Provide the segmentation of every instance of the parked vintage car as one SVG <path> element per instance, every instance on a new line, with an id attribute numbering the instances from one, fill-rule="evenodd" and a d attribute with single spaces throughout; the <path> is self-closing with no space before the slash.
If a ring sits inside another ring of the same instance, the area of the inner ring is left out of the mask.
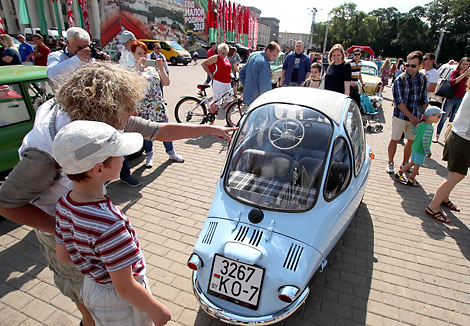
<path id="1" fill-rule="evenodd" d="M 148 39 L 138 39 L 143 42 L 147 45 L 149 53 L 153 52 L 154 47 L 155 43 L 159 43 L 161 47 L 161 52 L 165 57 L 170 64 L 175 65 L 179 63 L 183 63 L 183 65 L 187 65 L 192 59 L 191 54 L 175 41 L 154 40 Z"/>
<path id="2" fill-rule="evenodd" d="M 283 64 L 285 59 L 286 55 L 284 52 L 280 52 L 276 58 L 273 62 L 270 62 L 271 70 L 271 76 L 272 88 L 275 88 L 280 86 L 281 73 Z M 257 52 L 252 52 L 249 57 L 250 58 L 255 55 L 262 53 L 262 51 L 255 51 Z"/>
<path id="3" fill-rule="evenodd" d="M 450 77 L 450 73 L 457 68 L 458 64 L 451 65 L 447 64 L 443 64 L 438 70 L 439 74 L 439 79 L 435 90 L 433 95 L 431 96 L 430 101 L 431 104 L 440 107 L 442 106 L 444 100 L 445 99 L 441 97 L 434 94 L 439 88 L 439 87 L 442 82 Z"/>
<path id="4" fill-rule="evenodd" d="M 309 282 L 317 270 L 325 268 L 328 255 L 349 225 L 363 197 L 370 167 L 370 148 L 366 143 L 360 111 L 355 102 L 343 94 L 329 91 L 302 87 L 284 87 L 266 92 L 253 102 L 241 120 L 239 129 L 234 134 L 222 175 L 218 183 L 209 213 L 187 264 L 193 271 L 193 290 L 203 310 L 212 316 L 225 322 L 240 325 L 266 325 L 281 321 L 300 307 L 309 295 Z"/>
<path id="5" fill-rule="evenodd" d="M 374 62 L 362 60 L 362 64 L 361 73 L 364 86 L 365 92 L 368 96 L 380 96 L 383 84 L 381 80 L 377 66 Z"/>
<path id="6" fill-rule="evenodd" d="M 12 65 L 0 67 L 0 168 L 0 173 L 10 169 L 17 163 L 19 159 L 17 150 L 20 146 L 25 135 L 32 129 L 36 110 L 44 101 L 50 97 L 49 92 L 51 91 L 47 83 L 41 83 L 47 81 L 46 67 L 27 65 Z M 49 91 L 43 91 L 46 85 Z"/>
<path id="7" fill-rule="evenodd" d="M 247 47 L 239 43 L 228 41 L 226 41 L 226 44 L 230 45 L 228 46 L 233 46 L 237 48 L 237 52 L 239 55 L 242 62 L 244 63 L 247 61 L 250 54 L 250 49 Z"/>

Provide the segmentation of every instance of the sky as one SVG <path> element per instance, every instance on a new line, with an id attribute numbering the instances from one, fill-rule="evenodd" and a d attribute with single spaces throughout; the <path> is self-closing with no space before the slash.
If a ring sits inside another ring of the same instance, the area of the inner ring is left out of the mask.
<path id="1" fill-rule="evenodd" d="M 284 32 L 309 33 L 312 20 L 311 10 L 307 8 L 316 7 L 318 11 L 316 12 L 315 22 L 323 22 L 328 20 L 328 13 L 334 8 L 346 2 L 353 2 L 357 4 L 357 10 L 368 12 L 380 8 L 396 7 L 401 12 L 407 12 L 412 8 L 419 5 L 423 6 L 432 0 L 382 0 L 378 1 L 364 0 L 354 0 L 350 1 L 338 0 L 314 1 L 310 0 L 242 0 L 235 0 L 235 2 L 245 6 L 254 6 L 261 10 L 261 17 L 274 17 L 280 19 L 280 32 Z"/>

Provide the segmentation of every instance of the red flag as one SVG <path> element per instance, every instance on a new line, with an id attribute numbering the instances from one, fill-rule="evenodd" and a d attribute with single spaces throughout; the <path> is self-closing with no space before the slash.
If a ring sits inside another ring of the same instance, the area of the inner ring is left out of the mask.
<path id="1" fill-rule="evenodd" d="M 228 1 L 228 29 L 230 37 L 231 42 L 232 41 L 231 37 L 232 33 L 232 6 L 230 1 Z"/>
<path id="2" fill-rule="evenodd" d="M 250 12 L 248 8 L 245 8 L 244 24 L 243 25 L 244 29 L 243 30 L 243 34 L 248 34 L 249 32 L 249 22 Z"/>
<path id="3" fill-rule="evenodd" d="M 88 13 L 87 0 L 79 0 L 79 4 L 81 8 L 83 15 L 84 28 L 91 36 L 90 24 L 89 17 Z"/>
<path id="4" fill-rule="evenodd" d="M 74 27 L 73 8 L 72 10 L 73 6 L 72 0 L 67 0 L 67 11 L 69 27 Z"/>
<path id="5" fill-rule="evenodd" d="M 0 16 L 0 34 L 7 34 L 6 32 L 2 18 Z"/>
<path id="6" fill-rule="evenodd" d="M 255 15 L 254 22 L 254 35 L 253 48 L 256 49 L 257 49 L 257 41 L 258 27 L 258 23 L 257 18 Z"/>

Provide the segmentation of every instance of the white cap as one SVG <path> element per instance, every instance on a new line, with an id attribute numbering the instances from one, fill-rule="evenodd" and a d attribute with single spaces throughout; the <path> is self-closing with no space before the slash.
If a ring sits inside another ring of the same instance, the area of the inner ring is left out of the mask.
<path id="1" fill-rule="evenodd" d="M 121 35 L 119 37 L 119 43 L 123 44 L 136 37 L 135 36 L 132 32 L 125 30 L 127 31 L 123 31 Z"/>
<path id="2" fill-rule="evenodd" d="M 139 151 L 143 145 L 143 138 L 141 134 L 137 133 L 126 133 L 120 132 L 106 123 L 91 121 L 78 120 L 70 123 L 65 126 L 59 131 L 54 140 L 52 148 L 52 156 L 61 167 L 66 174 L 78 174 L 92 169 L 96 164 L 101 163 L 110 157 L 117 157 L 129 155 Z"/>
<path id="3" fill-rule="evenodd" d="M 426 110 L 424 111 L 424 115 L 427 116 L 438 114 L 442 114 L 445 112 L 438 107 L 436 106 L 428 106 Z"/>

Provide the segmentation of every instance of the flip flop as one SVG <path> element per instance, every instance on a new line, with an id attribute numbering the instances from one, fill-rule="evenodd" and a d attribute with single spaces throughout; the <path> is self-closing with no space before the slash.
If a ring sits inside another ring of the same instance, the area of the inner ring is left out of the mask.
<path id="1" fill-rule="evenodd" d="M 451 211 L 460 212 L 460 209 L 454 204 L 450 201 L 450 200 L 446 202 L 444 201 L 440 204 L 443 205 L 450 209 Z"/>
<path id="2" fill-rule="evenodd" d="M 430 206 L 426 206 L 425 213 L 440 222 L 445 223 L 450 223 L 451 221 L 451 220 L 445 217 L 440 210 L 437 212 L 432 211 L 429 207 Z"/>

